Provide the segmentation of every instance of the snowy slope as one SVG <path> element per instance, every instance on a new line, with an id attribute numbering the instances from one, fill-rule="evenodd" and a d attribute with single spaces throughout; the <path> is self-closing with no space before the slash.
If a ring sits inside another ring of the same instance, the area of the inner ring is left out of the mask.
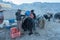
<path id="1" fill-rule="evenodd" d="M 30 36 L 28 35 L 27 35 L 23 37 L 19 39 L 21 40 L 60 40 L 59 36 L 60 38 L 60 23 L 52 22 L 47 22 L 46 20 L 46 24 L 44 29 L 37 28 L 37 30 L 40 34 L 40 36 L 34 35 L 34 34 Z"/>
<path id="2" fill-rule="evenodd" d="M 30 36 L 27 34 L 21 37 L 15 39 L 18 40 L 60 40 L 60 23 L 57 23 L 52 21 L 50 22 L 46 21 L 46 23 L 44 24 L 46 24 L 44 29 L 40 29 L 40 27 L 37 27 L 37 30 L 40 35 L 41 36 L 33 34 Z M 7 29 L 6 36 L 6 40 L 11 40 L 9 33 L 9 31 Z M 3 37 L 4 37 L 5 33 L 6 32 L 1 32 L 0 34 L 0 38 Z M 2 35 L 4 36 L 1 36 Z"/>

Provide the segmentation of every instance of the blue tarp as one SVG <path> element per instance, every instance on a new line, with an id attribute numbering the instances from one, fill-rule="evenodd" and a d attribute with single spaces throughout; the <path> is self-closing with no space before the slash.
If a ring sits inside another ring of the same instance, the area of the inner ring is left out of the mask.
<path id="1" fill-rule="evenodd" d="M 9 22 L 10 23 L 15 23 L 15 20 L 14 19 L 10 19 Z"/>

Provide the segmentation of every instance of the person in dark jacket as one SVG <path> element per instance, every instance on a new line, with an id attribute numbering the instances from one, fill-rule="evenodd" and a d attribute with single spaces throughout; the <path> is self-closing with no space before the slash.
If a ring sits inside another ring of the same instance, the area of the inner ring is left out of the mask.
<path id="1" fill-rule="evenodd" d="M 19 8 L 18 10 L 15 15 L 16 15 L 16 20 L 19 21 L 21 20 L 21 10 Z"/>
<path id="2" fill-rule="evenodd" d="M 22 28 L 21 27 L 22 23 L 21 18 L 21 11 L 22 10 L 18 9 L 15 15 L 16 15 L 17 24 L 17 28 L 22 32 Z"/>
<path id="3" fill-rule="evenodd" d="M 24 31 L 29 31 L 29 35 L 33 34 L 32 29 L 33 31 L 33 18 L 34 18 L 33 14 L 30 14 L 30 16 L 26 18 L 22 24 L 22 27 Z"/>
<path id="4" fill-rule="evenodd" d="M 34 10 L 31 10 L 31 15 L 32 13 L 34 17 L 33 18 L 33 22 L 34 24 L 33 29 L 36 30 L 35 28 L 36 24 L 36 13 L 35 15 Z"/>
<path id="5" fill-rule="evenodd" d="M 33 13 L 34 19 L 36 19 L 36 13 L 35 15 L 34 10 L 31 10 L 32 15 Z"/>
<path id="6" fill-rule="evenodd" d="M 36 30 L 36 24 L 37 22 L 36 17 L 36 13 L 35 15 L 34 10 L 31 10 L 31 14 L 34 16 L 33 19 L 33 30 L 35 35 L 40 35 Z"/>

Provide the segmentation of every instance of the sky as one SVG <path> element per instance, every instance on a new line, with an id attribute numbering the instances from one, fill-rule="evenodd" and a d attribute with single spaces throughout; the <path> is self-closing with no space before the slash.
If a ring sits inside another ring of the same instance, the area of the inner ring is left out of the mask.
<path id="1" fill-rule="evenodd" d="M 43 2 L 41 3 L 46 2 L 59 2 L 60 4 L 60 0 L 2 0 L 6 2 L 11 2 L 15 4 L 19 5 L 23 3 L 27 3 L 38 2 Z"/>

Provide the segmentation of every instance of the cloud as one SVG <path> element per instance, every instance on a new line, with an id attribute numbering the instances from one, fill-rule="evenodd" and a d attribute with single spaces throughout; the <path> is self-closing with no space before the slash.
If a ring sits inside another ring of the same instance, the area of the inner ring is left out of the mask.
<path id="1" fill-rule="evenodd" d="M 11 2 L 18 5 L 23 3 L 27 3 L 38 2 L 60 2 L 60 0 L 2 0 L 6 2 Z"/>

